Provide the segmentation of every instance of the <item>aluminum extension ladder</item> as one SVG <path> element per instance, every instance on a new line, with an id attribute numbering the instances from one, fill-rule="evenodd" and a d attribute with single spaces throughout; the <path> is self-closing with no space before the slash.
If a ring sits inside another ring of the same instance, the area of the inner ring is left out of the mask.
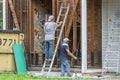
<path id="1" fill-rule="evenodd" d="M 47 75 L 50 73 L 53 65 L 54 61 L 58 48 L 62 35 L 64 28 L 67 18 L 70 7 L 70 3 L 69 2 L 67 7 L 64 7 L 64 5 L 62 2 L 60 9 L 57 19 L 56 23 L 60 22 L 58 21 L 63 21 L 61 28 L 62 29 L 56 30 L 57 34 L 59 31 L 59 36 L 58 34 L 56 38 L 56 35 L 55 37 L 57 40 L 57 44 L 56 42 L 55 49 L 53 55 L 53 57 L 50 63 L 49 69 L 47 73 Z M 42 68 L 41 72 L 42 74 L 45 70 L 47 64 L 47 60 L 45 60 Z"/>

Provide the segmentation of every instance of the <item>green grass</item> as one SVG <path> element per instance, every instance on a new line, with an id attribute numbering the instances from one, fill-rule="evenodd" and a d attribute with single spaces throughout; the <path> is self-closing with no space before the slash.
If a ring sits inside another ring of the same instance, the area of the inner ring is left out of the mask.
<path id="1" fill-rule="evenodd" d="M 46 78 L 44 77 L 33 77 L 28 75 L 24 75 L 12 74 L 0 74 L 0 80 L 46 80 Z"/>
<path id="2" fill-rule="evenodd" d="M 6 74 L 2 74 L 1 72 L 0 76 L 0 80 L 97 80 L 95 79 L 90 79 L 86 78 L 84 79 L 80 78 L 76 79 L 68 78 L 53 78 L 39 77 L 35 77 L 28 75 L 24 75 L 12 74 L 8 73 Z"/>

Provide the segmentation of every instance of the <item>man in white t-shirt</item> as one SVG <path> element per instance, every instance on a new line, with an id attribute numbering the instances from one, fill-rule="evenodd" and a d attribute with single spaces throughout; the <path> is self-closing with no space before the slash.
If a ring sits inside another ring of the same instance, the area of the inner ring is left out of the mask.
<path id="1" fill-rule="evenodd" d="M 56 28 L 61 26 L 62 25 L 62 21 L 60 22 L 58 23 L 60 24 L 55 23 L 54 20 L 54 16 L 49 16 L 48 22 L 46 22 L 44 26 L 45 38 L 45 59 L 47 60 L 51 60 L 53 56 L 54 42 L 55 36 L 55 32 Z"/>

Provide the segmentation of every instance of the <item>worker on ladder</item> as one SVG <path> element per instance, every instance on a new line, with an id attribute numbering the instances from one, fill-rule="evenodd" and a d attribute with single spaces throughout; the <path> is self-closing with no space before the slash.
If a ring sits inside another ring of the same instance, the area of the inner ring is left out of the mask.
<path id="1" fill-rule="evenodd" d="M 68 14 L 70 8 L 69 4 L 67 7 L 61 6 L 60 9 L 57 19 L 57 22 L 56 20 L 57 23 L 55 23 L 54 20 L 54 16 L 50 16 L 48 20 L 49 21 L 45 23 L 45 27 L 44 28 L 46 35 L 45 36 L 46 50 L 46 58 L 45 56 L 46 60 L 44 62 L 41 72 L 41 74 L 43 74 L 45 70 L 46 65 L 48 62 L 47 58 L 48 59 L 50 59 L 50 64 L 49 69 L 47 73 L 47 75 L 48 77 L 50 73 L 54 62 L 55 56 L 57 52 L 60 40 L 64 29 L 65 24 Z M 53 54 L 54 39 L 57 39 L 57 43 L 56 43 L 54 52 Z M 60 34 L 57 36 L 55 36 L 55 30 Z M 57 27 L 60 27 L 61 25 L 61 29 L 56 30 Z M 51 40 L 53 44 L 51 46 Z M 57 24 L 58 22 L 59 24 L 57 26 Z M 61 18 L 62 17 L 64 18 Z"/>
<path id="2" fill-rule="evenodd" d="M 64 76 L 65 74 L 65 69 L 67 73 L 67 77 L 71 77 L 72 75 L 70 71 L 70 66 L 68 60 L 68 55 L 72 57 L 76 60 L 77 60 L 77 57 L 72 54 L 69 49 L 69 45 L 68 44 L 70 40 L 68 38 L 64 38 L 63 41 L 63 43 L 60 48 L 60 53 L 61 67 L 61 76 Z"/>
<path id="3" fill-rule="evenodd" d="M 57 27 L 61 27 L 62 23 L 62 22 L 61 20 L 58 24 L 54 22 L 54 16 L 51 15 L 50 17 L 49 15 L 48 22 L 46 22 L 44 26 L 45 38 L 45 60 L 47 60 L 51 61 L 53 56 L 53 53 L 54 49 L 53 51 L 54 47 L 54 43 L 55 35 L 55 31 Z"/>

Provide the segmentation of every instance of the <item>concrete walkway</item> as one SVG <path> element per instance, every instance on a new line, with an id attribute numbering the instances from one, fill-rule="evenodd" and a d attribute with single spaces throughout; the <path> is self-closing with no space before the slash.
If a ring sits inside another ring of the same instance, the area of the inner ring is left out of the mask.
<path id="1" fill-rule="evenodd" d="M 103 75 L 99 77 L 99 76 L 94 75 L 90 76 L 92 75 L 87 76 L 89 75 L 84 75 L 84 76 L 80 73 L 73 73 L 72 75 L 74 76 L 70 77 L 69 78 L 70 78 L 74 79 L 73 80 L 77 78 L 84 79 L 84 78 L 88 78 L 92 80 L 92 79 L 97 80 L 120 80 L 120 76 L 107 75 Z M 47 72 L 42 73 L 39 71 L 28 71 L 28 75 L 31 75 L 35 77 L 39 77 L 43 76 L 49 78 L 68 78 L 69 77 L 67 77 L 65 76 L 66 77 L 61 77 L 60 74 L 60 72 L 50 72 L 50 74 L 47 74 Z"/>
<path id="2" fill-rule="evenodd" d="M 85 77 L 84 75 L 83 77 L 81 73 L 74 73 L 73 72 L 72 77 L 66 77 L 66 73 L 64 77 L 62 77 L 60 76 L 60 72 L 50 72 L 48 75 L 47 72 L 40 73 L 42 72 L 38 71 L 30 71 L 29 70 L 28 75 L 31 75 L 35 77 L 41 77 L 41 76 L 53 78 L 87 78 L 87 76 Z M 97 78 L 99 77 L 95 76 L 90 77 L 89 75 L 89 78 Z"/>
<path id="3" fill-rule="evenodd" d="M 43 73 L 39 71 L 30 71 L 29 70 L 28 75 L 31 75 L 36 77 L 39 76 L 37 77 L 43 76 L 56 77 L 60 77 L 60 72 L 50 72 L 50 74 L 47 74 L 47 72 L 43 72 Z"/>

